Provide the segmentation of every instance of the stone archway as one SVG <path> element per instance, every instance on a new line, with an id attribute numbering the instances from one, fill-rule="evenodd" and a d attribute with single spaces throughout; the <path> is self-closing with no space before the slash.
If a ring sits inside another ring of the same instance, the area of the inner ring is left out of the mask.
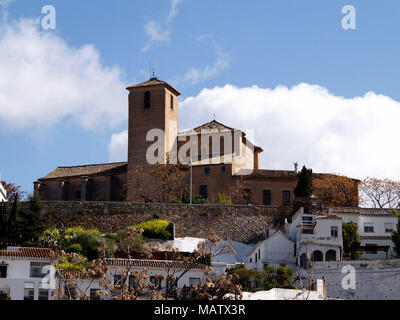
<path id="1" fill-rule="evenodd" d="M 332 250 L 328 250 L 326 253 L 325 257 L 325 261 L 336 261 L 336 251 L 331 249 Z"/>
<path id="2" fill-rule="evenodd" d="M 322 261 L 323 261 L 323 254 L 320 250 L 316 250 L 312 253 L 311 257 L 311 261 L 315 262 Z"/>

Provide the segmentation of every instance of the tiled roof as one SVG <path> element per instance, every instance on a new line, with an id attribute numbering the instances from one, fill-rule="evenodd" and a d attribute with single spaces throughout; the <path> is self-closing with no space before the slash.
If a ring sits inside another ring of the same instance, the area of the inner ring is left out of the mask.
<path id="1" fill-rule="evenodd" d="M 339 215 L 348 214 L 366 216 L 373 216 L 394 217 L 396 216 L 392 213 L 391 209 L 387 209 L 365 208 L 361 208 L 357 207 L 353 208 L 345 208 L 337 207 L 335 208 L 330 208 L 329 211 L 330 214 L 334 214 Z"/>
<path id="2" fill-rule="evenodd" d="M 288 178 L 292 179 L 297 178 L 298 174 L 294 171 L 280 170 L 253 170 L 253 172 L 249 175 L 243 176 L 246 178 Z"/>
<path id="3" fill-rule="evenodd" d="M 19 258 L 27 258 L 42 259 L 47 260 L 51 259 L 53 255 L 53 251 L 51 249 L 43 248 L 25 248 L 21 247 L 21 248 L 16 247 L 16 248 L 5 250 L 0 250 L 0 257 Z"/>
<path id="4" fill-rule="evenodd" d="M 342 218 L 335 215 L 323 215 L 325 216 L 320 216 L 315 219 L 322 220 L 342 220 Z"/>
<path id="5" fill-rule="evenodd" d="M 110 266 L 124 267 L 128 267 L 128 266 L 132 267 L 153 268 L 162 268 L 167 269 L 165 268 L 185 269 L 189 268 L 199 270 L 203 270 L 207 267 L 205 265 L 190 263 L 192 262 L 182 261 L 156 260 L 134 259 L 113 259 L 109 258 L 105 259 L 105 263 Z"/>
<path id="6" fill-rule="evenodd" d="M 59 178 L 70 177 L 87 176 L 101 174 L 110 174 L 120 172 L 127 172 L 127 162 L 119 162 L 117 163 L 95 164 L 90 165 L 86 165 L 65 167 L 59 167 L 44 177 L 37 180 L 57 179 Z"/>
<path id="7" fill-rule="evenodd" d="M 125 89 L 129 90 L 133 90 L 131 89 L 146 87 L 160 85 L 164 85 L 166 86 L 178 96 L 181 95 L 179 91 L 178 91 L 169 84 L 167 82 L 157 79 L 159 78 L 154 77 L 152 78 L 149 79 L 151 80 L 145 81 L 145 82 L 130 86 Z"/>
<path id="8" fill-rule="evenodd" d="M 232 131 L 236 130 L 236 129 L 229 127 L 215 120 L 208 122 L 190 130 L 179 133 L 181 135 L 192 133 L 199 133 L 203 130 L 207 131 L 209 130 L 221 132 L 222 131 Z"/>

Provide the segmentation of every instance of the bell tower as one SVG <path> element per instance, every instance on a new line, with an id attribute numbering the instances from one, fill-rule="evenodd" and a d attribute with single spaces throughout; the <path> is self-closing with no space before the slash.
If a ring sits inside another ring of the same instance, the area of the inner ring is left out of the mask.
<path id="1" fill-rule="evenodd" d="M 157 142 L 163 145 L 163 149 L 159 150 L 162 154 L 157 156 L 163 159 L 163 163 L 166 163 L 169 154 L 173 148 L 177 138 L 178 132 L 178 102 L 179 92 L 166 82 L 160 80 L 155 77 L 151 77 L 148 81 L 128 87 L 129 95 L 129 117 L 128 140 L 128 202 L 129 200 L 130 188 L 129 184 L 130 178 L 129 172 L 135 169 L 137 165 L 144 167 L 153 165 L 147 161 L 146 154 L 150 146 Z M 164 136 L 163 141 L 146 141 L 148 133 L 155 128 L 164 131 Z"/>

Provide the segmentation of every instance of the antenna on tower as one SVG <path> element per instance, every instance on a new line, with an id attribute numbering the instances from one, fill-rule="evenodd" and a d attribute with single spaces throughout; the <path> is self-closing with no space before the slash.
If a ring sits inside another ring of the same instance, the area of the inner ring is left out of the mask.
<path id="1" fill-rule="evenodd" d="M 154 58 L 154 63 L 152 73 L 152 77 L 155 78 L 155 74 L 156 62 L 156 58 Z"/>

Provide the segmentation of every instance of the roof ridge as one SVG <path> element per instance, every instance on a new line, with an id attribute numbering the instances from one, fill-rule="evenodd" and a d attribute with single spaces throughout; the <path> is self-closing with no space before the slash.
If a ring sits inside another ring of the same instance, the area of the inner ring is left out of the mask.
<path id="1" fill-rule="evenodd" d="M 125 161 L 123 162 L 113 162 L 105 163 L 89 164 L 82 165 L 66 166 L 59 166 L 56 168 L 72 168 L 81 167 L 98 166 L 104 165 L 119 164 L 126 164 L 129 162 Z"/>

